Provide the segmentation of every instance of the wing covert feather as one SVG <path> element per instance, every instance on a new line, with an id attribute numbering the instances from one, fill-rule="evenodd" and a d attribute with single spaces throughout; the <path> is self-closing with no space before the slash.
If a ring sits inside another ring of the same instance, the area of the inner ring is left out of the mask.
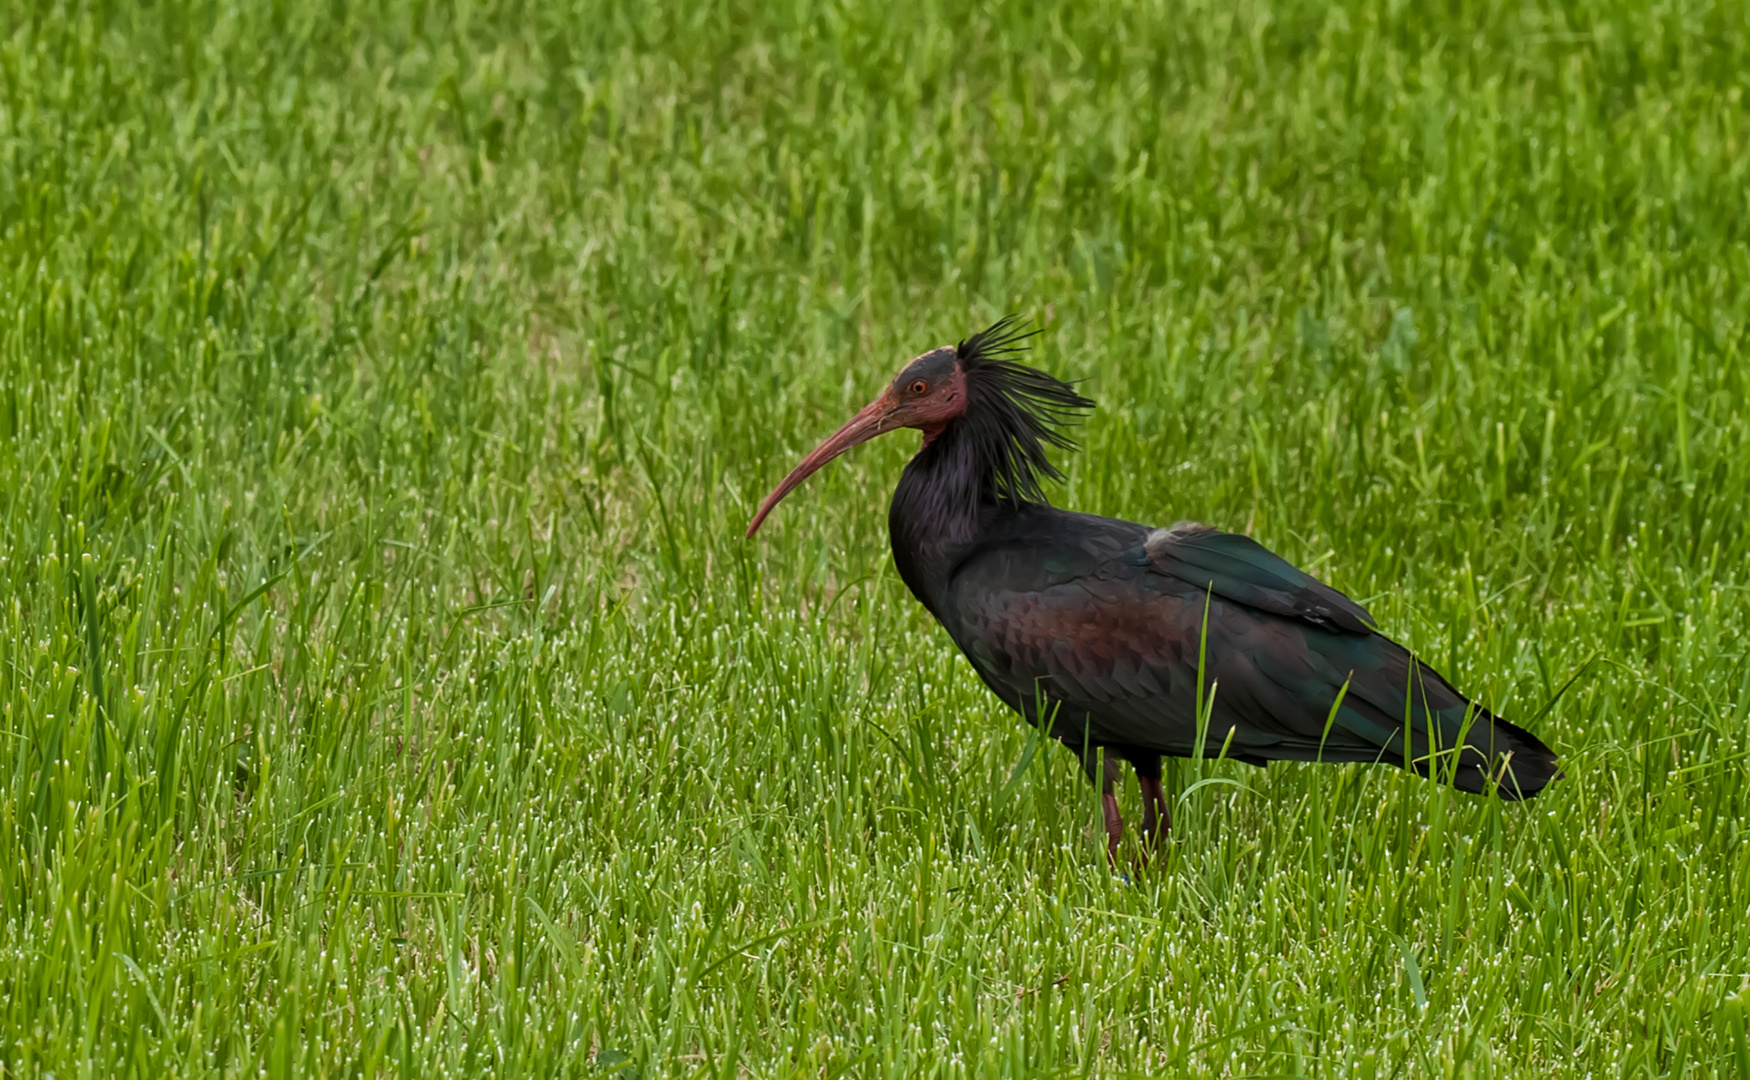
<path id="1" fill-rule="evenodd" d="M 1184 522 L 1151 533 L 1145 544 L 1146 557 L 1155 571 L 1270 613 L 1356 634 L 1374 633 L 1378 624 L 1364 607 L 1284 560 L 1250 538 L 1221 531 L 1195 523 Z"/>

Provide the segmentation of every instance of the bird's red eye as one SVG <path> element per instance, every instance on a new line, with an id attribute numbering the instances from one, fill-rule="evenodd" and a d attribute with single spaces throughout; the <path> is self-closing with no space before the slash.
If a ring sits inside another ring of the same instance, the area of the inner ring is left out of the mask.
<path id="1" fill-rule="evenodd" d="M 921 395 L 927 392 L 928 386 L 926 382 L 922 380 L 917 380 L 912 383 L 910 388 L 913 394 Z"/>

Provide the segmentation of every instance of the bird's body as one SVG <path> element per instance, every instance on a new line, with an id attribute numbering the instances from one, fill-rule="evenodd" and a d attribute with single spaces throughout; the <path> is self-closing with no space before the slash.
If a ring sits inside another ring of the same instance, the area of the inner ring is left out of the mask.
<path id="1" fill-rule="evenodd" d="M 1159 783 L 1162 756 L 1219 755 L 1260 766 L 1270 761 L 1384 762 L 1449 779 L 1461 791 L 1497 791 L 1508 800 L 1533 796 L 1557 775 L 1555 755 L 1532 735 L 1476 706 L 1397 643 L 1379 633 L 1367 610 L 1244 537 L 1185 522 L 1166 529 L 1052 508 L 1040 493 L 1038 477 L 1054 475 L 1044 447 L 1070 445 L 1056 430 L 1074 410 L 1092 405 L 1065 384 L 1007 359 L 1017 338 L 1001 323 L 984 334 L 913 360 L 886 393 L 801 464 L 769 498 L 748 533 L 803 477 L 849 447 L 893 426 L 918 426 L 926 438 L 898 484 L 889 514 L 893 556 L 905 585 L 940 622 L 992 692 L 1079 756 L 1090 778 L 1104 786 L 1113 849 L 1122 826 L 1112 792 L 1111 758 L 1133 764 L 1145 798 L 1144 832 L 1151 835 L 1166 804 Z"/>
<path id="2" fill-rule="evenodd" d="M 1262 766 L 1272 760 L 1406 763 L 1427 772 L 1432 750 L 1467 746 L 1453 780 L 1462 789 L 1480 793 L 1494 778 L 1487 768 L 1500 752 L 1542 750 L 1527 734 L 1471 704 L 1432 669 L 1413 661 L 1406 649 L 1375 631 L 1367 611 L 1241 536 L 1184 523 L 1168 530 L 1042 506 L 989 507 L 971 541 L 937 546 L 920 543 L 898 512 L 892 531 L 895 557 L 907 586 L 945 628 L 987 686 L 1031 723 L 1047 716 L 1053 736 L 1072 749 L 1109 748 L 1144 772 L 1159 775 L 1152 758 L 1198 755 L 1198 731 L 1203 728 L 1202 753 Z M 1208 707 L 1199 725 L 1200 666 Z M 1406 715 L 1411 720 L 1409 747 L 1401 736 Z"/>

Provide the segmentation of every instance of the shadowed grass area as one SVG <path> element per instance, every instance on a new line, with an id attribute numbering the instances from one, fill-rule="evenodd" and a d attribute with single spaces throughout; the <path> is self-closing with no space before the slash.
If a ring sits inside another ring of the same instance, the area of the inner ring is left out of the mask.
<path id="1" fill-rule="evenodd" d="M 1044 4 L 332 5 L 228 1 L 134 6 L 0 4 L 0 1075 L 1749 1076 L 1750 542 L 1744 525 L 1750 481 L 1750 12 L 1733 2 L 1156 3 L 1093 11 Z M 1131 884 L 1107 872 L 1094 800 L 1067 754 L 1037 752 L 891 571 L 884 513 L 912 437 L 883 439 L 810 481 L 751 544 L 739 538 L 761 494 L 910 357 L 1017 310 L 1044 326 L 1032 359 L 1099 399 L 1059 504 L 1163 525 L 1187 517 L 1246 532 L 1368 604 L 1388 631 L 1564 755 L 1568 777 L 1523 807 L 1468 797 L 1384 768 L 1180 763 L 1171 851 Z"/>

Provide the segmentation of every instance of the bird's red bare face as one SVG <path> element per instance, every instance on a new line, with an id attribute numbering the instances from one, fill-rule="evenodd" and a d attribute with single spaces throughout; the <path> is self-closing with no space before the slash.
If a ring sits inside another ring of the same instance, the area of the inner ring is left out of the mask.
<path id="1" fill-rule="evenodd" d="M 964 413 L 966 406 L 965 376 L 952 347 L 943 347 L 917 357 L 899 373 L 882 399 L 890 405 L 890 426 L 918 428 L 924 432 L 926 444 L 938 435 L 947 424 Z"/>
<path id="2" fill-rule="evenodd" d="M 880 434 L 900 428 L 915 428 L 923 431 L 926 446 L 953 420 L 965 412 L 967 400 L 965 377 L 953 347 L 947 346 L 927 352 L 908 363 L 886 390 L 800 462 L 763 502 L 745 534 L 751 538 L 776 505 L 808 476 L 847 450 Z"/>

